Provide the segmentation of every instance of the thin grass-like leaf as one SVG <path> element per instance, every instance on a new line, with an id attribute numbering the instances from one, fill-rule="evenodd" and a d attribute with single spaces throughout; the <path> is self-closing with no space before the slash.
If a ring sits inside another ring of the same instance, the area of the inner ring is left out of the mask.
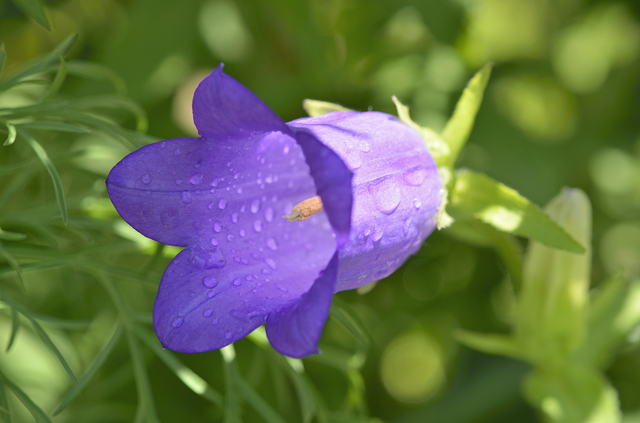
<path id="1" fill-rule="evenodd" d="M 234 374 L 233 380 L 238 390 L 252 407 L 256 410 L 267 423 L 285 423 L 285 421 L 254 389 L 250 387 L 246 381 L 241 376 L 236 366 L 235 362 L 229 364 L 233 366 L 232 371 Z"/>
<path id="2" fill-rule="evenodd" d="M 75 34 L 69 36 L 58 45 L 52 52 L 37 60 L 7 80 L 0 82 L 0 91 L 5 90 L 19 83 L 24 79 L 47 70 L 52 64 L 59 60 L 59 55 L 65 55 L 70 49 L 76 41 L 79 35 Z"/>
<path id="3" fill-rule="evenodd" d="M 87 371 L 65 396 L 53 412 L 52 415 L 55 416 L 61 412 L 80 392 L 99 370 L 102 366 L 113 350 L 113 349 L 118 342 L 122 334 L 122 326 L 118 325 L 114 331 L 112 336 L 103 348 Z"/>
<path id="4" fill-rule="evenodd" d="M 224 423 L 242 423 L 238 394 L 233 380 L 234 376 L 232 368 L 232 360 L 235 358 L 225 356 L 224 350 L 229 350 L 229 347 L 233 348 L 233 343 L 221 351 L 223 358 L 223 371 L 225 382 L 225 394 Z"/>
<path id="5" fill-rule="evenodd" d="M 222 395 L 211 388 L 207 382 L 186 366 L 170 351 L 162 348 L 155 336 L 151 336 L 143 329 L 136 325 L 134 328 L 136 334 L 167 366 L 184 384 L 194 392 L 222 408 L 224 401 Z"/>
<path id="6" fill-rule="evenodd" d="M 27 235 L 26 234 L 7 231 L 5 231 L 0 228 L 0 241 L 4 240 L 5 241 L 18 241 L 26 239 Z"/>
<path id="7" fill-rule="evenodd" d="M 126 94 L 126 85 L 123 79 L 118 74 L 107 67 L 101 64 L 77 60 L 75 60 L 68 63 L 67 70 L 68 74 L 95 80 L 102 80 L 110 82 L 113 86 L 118 94 L 122 95 Z"/>
<path id="8" fill-rule="evenodd" d="M 32 137 L 27 132 L 20 130 L 19 133 L 27 141 L 49 173 L 53 183 L 56 197 L 63 221 L 66 225 L 68 217 L 63 185 L 58 173 L 53 163 L 52 163 L 43 147 Z"/>
<path id="9" fill-rule="evenodd" d="M 155 405 L 145 363 L 143 354 L 139 344 L 132 330 L 127 327 L 126 334 L 133 366 L 138 396 L 142 411 L 148 423 L 160 422 L 156 412 Z"/>
<path id="10" fill-rule="evenodd" d="M 136 130 L 140 132 L 146 132 L 148 126 L 148 122 L 145 110 L 142 107 L 132 100 L 126 97 L 115 95 L 107 95 L 105 96 L 100 96 L 88 97 L 77 99 L 71 102 L 70 107 L 82 110 L 98 108 L 123 109 L 129 111 L 136 119 Z"/>
<path id="11" fill-rule="evenodd" d="M 322 405 L 315 402 L 308 382 L 304 377 L 302 372 L 305 370 L 301 367 L 298 371 L 292 366 L 290 361 L 286 359 L 281 355 L 272 349 L 269 349 L 270 359 L 278 365 L 290 379 L 297 394 L 301 409 L 303 419 L 303 423 L 310 423 L 317 411 L 321 411 Z"/>
<path id="12" fill-rule="evenodd" d="M 79 133 L 87 133 L 91 132 L 87 127 L 71 123 L 48 121 L 33 121 L 29 122 L 25 122 L 15 123 L 15 126 L 22 129 L 36 129 L 56 131 L 64 132 Z"/>
<path id="13" fill-rule="evenodd" d="M 33 319 L 29 319 L 33 326 L 37 334 L 43 342 L 54 354 L 57 358 L 60 363 L 67 374 L 72 383 L 75 385 L 78 381 L 66 360 L 62 354 L 52 341 L 44 329 L 40 325 L 38 322 Z"/>
<path id="14" fill-rule="evenodd" d="M 3 413 L 0 416 L 0 420 L 5 423 L 12 423 L 12 419 L 7 395 L 6 392 L 5 385 L 2 379 L 0 379 L 0 413 Z"/>
<path id="15" fill-rule="evenodd" d="M 2 73 L 5 57 L 6 57 L 6 52 L 5 48 L 4 43 L 0 43 L 0 76 Z"/>
<path id="16" fill-rule="evenodd" d="M 57 72 L 49 88 L 45 94 L 42 98 L 40 102 L 44 102 L 56 95 L 63 83 L 66 77 L 67 71 L 67 65 L 66 61 L 62 55 L 58 53 L 59 64 Z"/>
<path id="17" fill-rule="evenodd" d="M 8 146 L 14 143 L 16 139 L 16 135 L 17 135 L 15 126 L 12 124 L 6 121 L 6 125 L 8 132 L 7 138 L 3 144 L 3 146 Z"/>
<path id="18" fill-rule="evenodd" d="M 32 168 L 35 163 L 37 162 L 37 158 L 29 158 L 31 159 L 24 160 L 17 163 L 7 164 L 0 165 L 0 175 L 5 175 L 21 171 L 25 169 Z"/>
<path id="19" fill-rule="evenodd" d="M 29 17 L 34 20 L 37 24 L 44 28 L 48 31 L 51 31 L 51 24 L 48 17 L 44 4 L 42 0 L 13 0 L 13 3 L 24 13 Z"/>
<path id="20" fill-rule="evenodd" d="M 367 349 L 373 344 L 372 337 L 366 329 L 365 326 L 355 314 L 351 311 L 346 303 L 340 300 L 334 301 L 330 311 L 330 316 L 338 321 L 343 327 L 349 331 L 356 340 L 360 343 L 363 348 Z"/>
<path id="21" fill-rule="evenodd" d="M 5 352 L 9 352 L 9 351 L 13 344 L 17 336 L 18 332 L 20 328 L 20 317 L 15 307 L 11 307 L 12 320 L 11 331 L 8 342 L 6 347 Z"/>
<path id="22" fill-rule="evenodd" d="M 17 278 L 19 285 L 23 292 L 27 293 L 26 285 L 22 268 L 20 265 L 8 251 L 0 244 L 0 254 L 9 264 L 12 269 L 16 272 Z"/>
<path id="23" fill-rule="evenodd" d="M 49 416 L 45 412 L 23 391 L 15 384 L 11 381 L 0 371 L 0 379 L 2 379 L 4 383 L 14 394 L 27 409 L 32 415 L 35 419 L 37 423 L 53 423 Z"/>

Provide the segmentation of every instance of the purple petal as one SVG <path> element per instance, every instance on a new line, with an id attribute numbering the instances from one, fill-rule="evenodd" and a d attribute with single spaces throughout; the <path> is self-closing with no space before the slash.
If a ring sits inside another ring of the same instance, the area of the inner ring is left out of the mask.
<path id="1" fill-rule="evenodd" d="M 308 292 L 303 295 L 300 299 L 269 315 L 266 322 L 266 332 L 271 345 L 280 353 L 291 357 L 300 358 L 310 354 L 320 353 L 317 346 L 323 329 L 327 319 L 335 287 L 338 265 L 338 256 L 336 252 L 324 271 L 320 275 Z"/>
<path id="2" fill-rule="evenodd" d="M 356 288 L 387 276 L 400 266 L 408 257 L 419 249 L 423 241 L 435 228 L 442 187 L 436 165 L 429 153 L 424 142 L 418 133 L 392 116 L 376 112 L 335 112 L 317 117 L 300 119 L 289 123 L 291 127 L 305 129 L 338 154 L 354 174 L 353 183 L 354 200 L 349 241 L 340 251 L 340 263 L 336 291 Z"/>
<path id="3" fill-rule="evenodd" d="M 199 134 L 203 137 L 222 139 L 246 137 L 256 132 L 266 132 L 279 131 L 285 133 L 289 132 L 288 128 L 278 116 L 252 92 L 233 78 L 223 73 L 221 64 L 207 77 L 200 83 L 195 92 L 193 100 L 193 118 Z"/>

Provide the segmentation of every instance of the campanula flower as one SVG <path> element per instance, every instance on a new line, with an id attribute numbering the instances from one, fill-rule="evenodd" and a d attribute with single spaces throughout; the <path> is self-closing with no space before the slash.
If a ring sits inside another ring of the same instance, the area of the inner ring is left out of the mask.
<path id="1" fill-rule="evenodd" d="M 285 123 L 248 89 L 222 72 L 221 65 L 200 83 L 193 98 L 193 115 L 200 137 L 171 139 L 148 145 L 128 155 L 112 169 L 106 181 L 110 198 L 123 219 L 142 234 L 164 244 L 187 247 L 174 258 L 162 277 L 153 312 L 154 329 L 164 347 L 181 352 L 202 352 L 220 348 L 242 338 L 264 323 L 271 345 L 282 354 L 299 358 L 319 351 L 317 346 L 335 292 L 359 287 L 388 276 L 416 251 L 435 226 L 442 188 L 436 165 L 419 133 L 390 115 L 376 112 L 335 112 Z"/>

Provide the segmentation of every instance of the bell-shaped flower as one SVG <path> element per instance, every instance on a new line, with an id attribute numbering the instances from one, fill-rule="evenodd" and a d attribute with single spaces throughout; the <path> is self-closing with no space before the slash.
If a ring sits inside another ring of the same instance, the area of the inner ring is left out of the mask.
<path id="1" fill-rule="evenodd" d="M 435 227 L 442 187 L 436 166 L 420 134 L 391 115 L 374 112 L 335 112 L 312 118 L 300 119 L 286 124 L 247 88 L 222 72 L 222 65 L 199 84 L 193 99 L 193 116 L 200 138 L 176 138 L 148 145 L 128 155 L 112 169 L 106 181 L 110 198 L 123 219 L 142 234 L 163 244 L 185 247 L 171 262 L 161 280 L 153 312 L 154 327 L 163 347 L 182 352 L 202 352 L 220 348 L 240 339 L 264 323 L 272 346 L 283 354 L 298 358 L 318 351 L 317 345 L 335 292 L 359 287 L 388 276 L 416 251 Z"/>

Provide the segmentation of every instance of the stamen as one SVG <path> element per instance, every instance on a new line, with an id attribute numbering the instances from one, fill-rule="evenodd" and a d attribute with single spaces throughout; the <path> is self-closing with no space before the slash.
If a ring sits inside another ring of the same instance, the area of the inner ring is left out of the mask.
<path id="1" fill-rule="evenodd" d="M 282 217 L 286 218 L 290 222 L 296 221 L 300 221 L 305 220 L 311 216 L 321 211 L 322 211 L 323 207 L 321 199 L 318 195 L 313 197 L 305 200 L 293 207 L 291 213 Z"/>

